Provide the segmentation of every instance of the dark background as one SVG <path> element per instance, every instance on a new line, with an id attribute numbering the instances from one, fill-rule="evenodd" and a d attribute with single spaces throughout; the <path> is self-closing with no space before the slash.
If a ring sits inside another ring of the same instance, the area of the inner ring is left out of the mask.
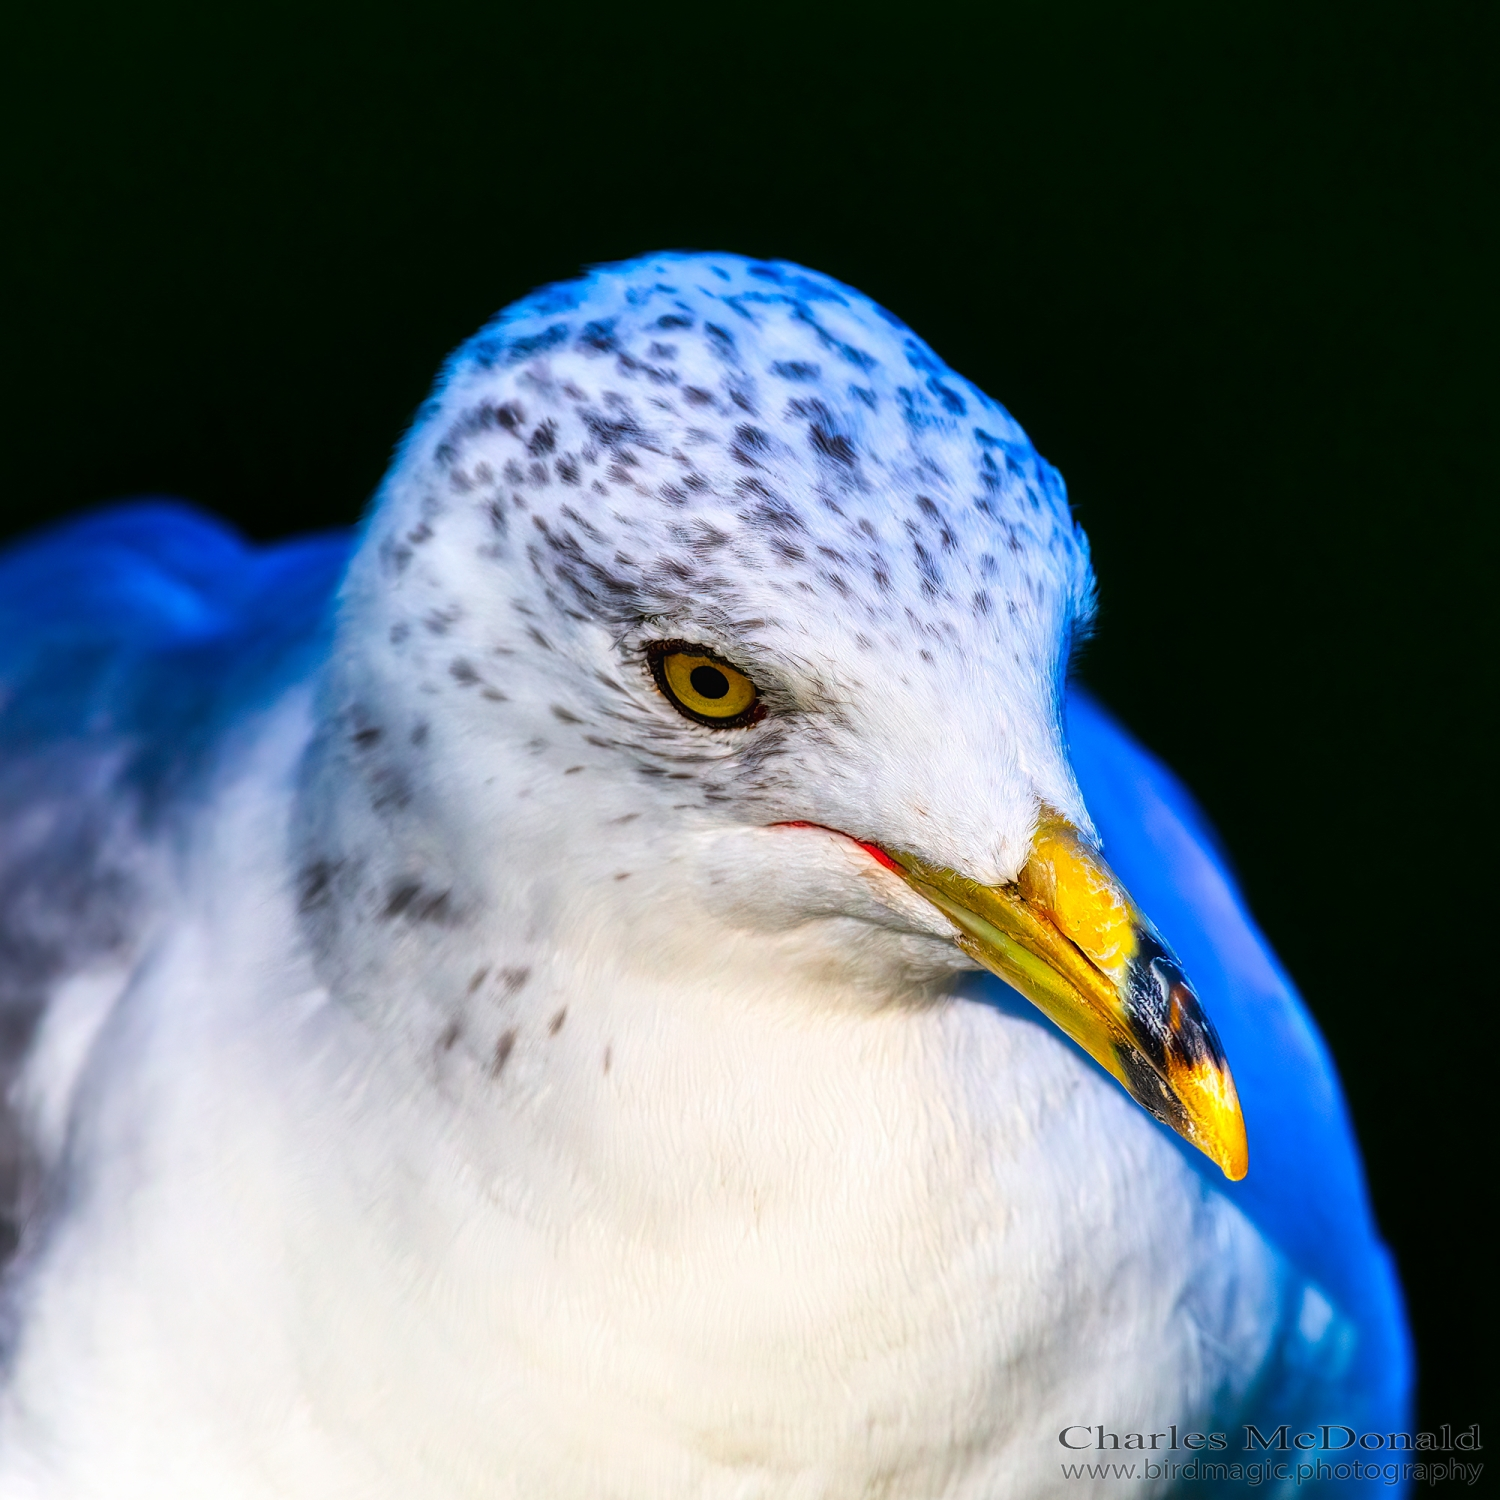
<path id="1" fill-rule="evenodd" d="M 509 299 L 591 262 L 679 245 L 794 258 L 860 286 L 1011 409 L 1065 476 L 1094 544 L 1104 607 L 1084 676 L 1189 781 L 1221 829 L 1258 914 L 1330 1037 L 1358 1120 L 1380 1221 L 1401 1262 L 1420 1351 L 1423 1425 L 1491 1417 L 1494 1242 L 1482 1226 L 1494 1168 L 1495 1053 L 1481 1034 L 1494 1003 L 1495 859 L 1481 829 L 1494 759 L 1486 755 L 1496 436 L 1496 15 L 1494 5 L 1083 5 L 821 8 L 510 5 L 247 9 L 138 3 L 111 7 L 50 6 L 9 22 L 0 52 L 4 310 L 0 535 L 129 492 L 176 492 L 215 509 L 258 538 L 355 519 L 443 354 Z"/>

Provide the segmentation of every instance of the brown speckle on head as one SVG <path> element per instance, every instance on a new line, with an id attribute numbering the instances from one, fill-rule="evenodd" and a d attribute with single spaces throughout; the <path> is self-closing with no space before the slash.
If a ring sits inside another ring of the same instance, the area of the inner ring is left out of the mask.
<path id="1" fill-rule="evenodd" d="M 505 1066 L 515 1046 L 517 1035 L 516 1028 L 510 1028 L 503 1032 L 498 1039 L 490 1071 L 492 1077 L 498 1078 Z"/>
<path id="2" fill-rule="evenodd" d="M 448 926 L 452 917 L 450 890 L 432 891 L 425 889 L 419 881 L 405 881 L 392 886 L 380 914 L 383 920 L 392 921 L 403 916 L 414 921 Z"/>

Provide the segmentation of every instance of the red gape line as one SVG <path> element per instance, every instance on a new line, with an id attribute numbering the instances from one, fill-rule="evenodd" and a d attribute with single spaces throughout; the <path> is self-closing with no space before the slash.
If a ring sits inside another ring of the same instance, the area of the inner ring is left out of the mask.
<path id="1" fill-rule="evenodd" d="M 902 871 L 897 863 L 878 845 L 855 839 L 839 830 L 809 821 L 791 820 L 768 825 L 772 827 L 805 828 L 813 828 L 832 833 L 849 840 L 865 851 L 879 863 L 894 873 L 901 875 Z"/>

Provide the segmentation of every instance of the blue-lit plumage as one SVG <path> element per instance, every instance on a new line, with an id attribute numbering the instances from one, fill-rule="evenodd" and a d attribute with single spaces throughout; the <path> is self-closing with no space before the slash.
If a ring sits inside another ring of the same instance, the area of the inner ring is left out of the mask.
<path id="1" fill-rule="evenodd" d="M 1068 726 L 1075 768 L 1111 863 L 1153 918 L 1192 976 L 1233 1064 L 1249 1135 L 1251 1172 L 1239 1183 L 1214 1182 L 1353 1327 L 1352 1347 L 1314 1380 L 1297 1363 L 1296 1329 L 1286 1330 L 1286 1366 L 1272 1371 L 1257 1405 L 1267 1420 L 1341 1421 L 1362 1430 L 1409 1429 L 1412 1359 L 1395 1265 L 1376 1232 L 1353 1131 L 1332 1060 L 1313 1020 L 1254 922 L 1197 805 L 1176 777 L 1135 741 L 1085 692 L 1070 696 Z M 1212 1181 L 1211 1168 L 1185 1146 L 1184 1158 Z M 1343 1411 L 1342 1417 L 1313 1417 L 1317 1411 Z"/>
<path id="2" fill-rule="evenodd" d="M 214 519 L 177 501 L 145 501 L 91 513 L 15 543 L 0 558 L 0 673 L 8 748 L 91 735 L 139 736 L 157 746 L 208 731 L 214 716 L 268 689 L 289 659 L 315 645 L 314 631 L 349 555 L 348 533 L 306 537 L 264 548 L 249 545 Z"/>

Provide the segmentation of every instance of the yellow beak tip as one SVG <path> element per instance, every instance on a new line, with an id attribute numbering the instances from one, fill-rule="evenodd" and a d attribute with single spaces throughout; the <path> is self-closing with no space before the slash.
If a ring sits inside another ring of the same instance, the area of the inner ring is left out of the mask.
<path id="1" fill-rule="evenodd" d="M 1179 1097 L 1186 1117 L 1175 1127 L 1218 1165 L 1229 1181 L 1241 1181 L 1248 1173 L 1248 1145 L 1245 1124 L 1234 1082 L 1226 1066 L 1221 1064 L 1178 1075 Z"/>
<path id="2" fill-rule="evenodd" d="M 1248 1172 L 1248 1145 L 1243 1117 L 1236 1098 L 1230 1108 L 1219 1107 L 1208 1114 L 1197 1114 L 1183 1133 L 1219 1167 L 1229 1181 L 1242 1181 Z"/>
<path id="3" fill-rule="evenodd" d="M 1217 1162 L 1228 1181 L 1237 1182 L 1243 1180 L 1248 1172 L 1248 1153 L 1247 1146 L 1242 1131 L 1237 1141 L 1229 1142 L 1217 1157 Z"/>

